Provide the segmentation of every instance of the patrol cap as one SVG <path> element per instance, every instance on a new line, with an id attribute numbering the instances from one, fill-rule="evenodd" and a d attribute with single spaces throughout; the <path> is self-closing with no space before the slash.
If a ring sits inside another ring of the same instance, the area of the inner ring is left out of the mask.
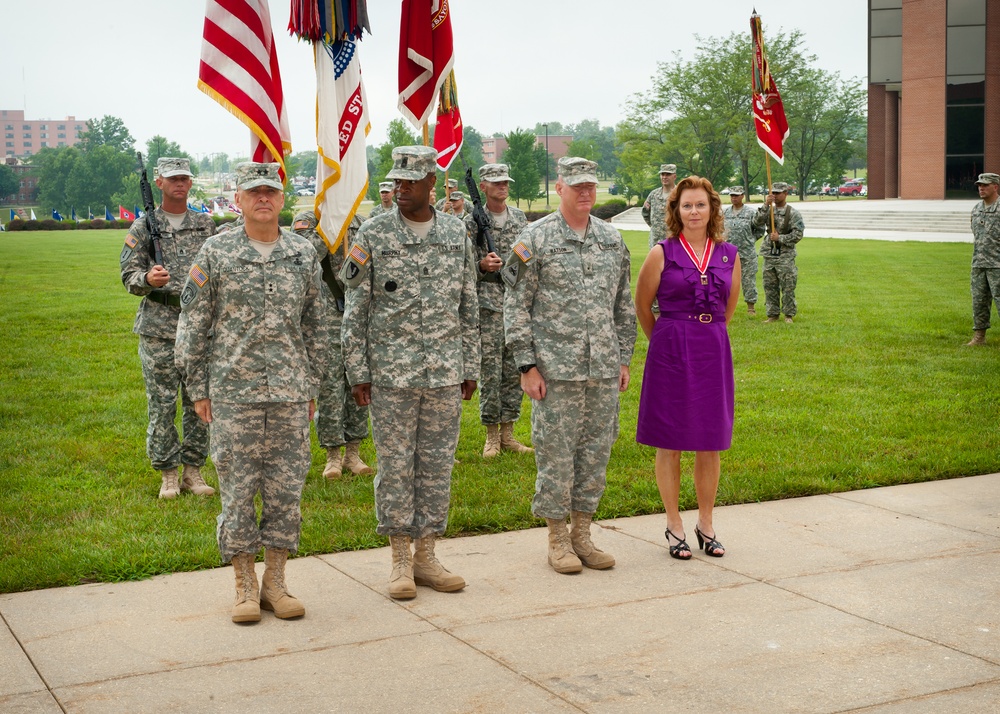
<path id="1" fill-rule="evenodd" d="M 514 180 L 509 175 L 509 166 L 506 164 L 486 164 L 480 168 L 479 172 L 480 180 L 488 182 L 513 182 Z"/>
<path id="2" fill-rule="evenodd" d="M 659 174 L 677 174 L 677 169 L 675 164 L 661 164 Z"/>
<path id="3" fill-rule="evenodd" d="M 744 195 L 745 191 L 743 186 L 733 186 L 728 189 L 728 193 L 731 195 Z"/>
<path id="4" fill-rule="evenodd" d="M 987 185 L 991 184 L 1000 185 L 1000 174 L 994 173 L 984 173 L 980 174 L 976 183 L 978 185 Z"/>
<path id="5" fill-rule="evenodd" d="M 392 181 L 384 181 L 379 183 L 379 193 L 385 193 L 393 191 L 394 186 Z"/>
<path id="6" fill-rule="evenodd" d="M 237 165 L 235 172 L 237 190 L 247 190 L 261 186 L 267 186 L 280 191 L 284 189 L 279 172 L 279 164 L 273 163 L 244 162 Z"/>
<path id="7" fill-rule="evenodd" d="M 423 146 L 400 146 L 392 149 L 393 168 L 385 178 L 418 181 L 424 179 L 429 173 L 433 173 L 436 169 L 437 151 L 431 147 Z"/>
<path id="8" fill-rule="evenodd" d="M 447 188 L 451 189 L 459 187 L 458 186 L 458 180 L 456 179 L 449 178 L 447 181 Z"/>
<path id="9" fill-rule="evenodd" d="M 458 200 L 464 200 L 465 196 L 461 191 L 452 191 L 449 196 L 449 199 L 453 201 Z"/>
<path id="10" fill-rule="evenodd" d="M 190 177 L 194 175 L 190 170 L 190 163 L 188 159 L 184 158 L 162 157 L 158 159 L 156 166 L 156 172 L 157 176 L 166 178 L 167 177 L 177 176 L 181 175 Z"/>
<path id="11" fill-rule="evenodd" d="M 592 183 L 596 184 L 598 180 L 596 175 L 597 163 L 580 157 L 567 157 L 559 158 L 557 165 L 557 173 L 566 185 L 572 186 L 584 183 Z"/>
<path id="12" fill-rule="evenodd" d="M 772 184 L 771 192 L 772 194 L 777 193 L 781 193 L 788 192 L 790 187 L 787 183 L 783 182 L 776 182 Z"/>

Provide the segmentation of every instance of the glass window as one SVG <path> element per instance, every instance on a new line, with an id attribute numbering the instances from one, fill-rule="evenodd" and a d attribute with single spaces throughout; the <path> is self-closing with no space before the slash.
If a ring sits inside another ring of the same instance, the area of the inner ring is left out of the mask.
<path id="1" fill-rule="evenodd" d="M 5 138 L 14 138 L 14 134 L 12 132 L 8 132 L 5 134 Z"/>
<path id="2" fill-rule="evenodd" d="M 45 141 L 42 141 L 41 143 L 41 147 L 47 147 L 48 145 L 49 144 Z"/>
<path id="3" fill-rule="evenodd" d="M 32 128 L 31 125 L 26 124 L 22 126 L 22 129 L 26 131 L 31 129 Z"/>
<path id="4" fill-rule="evenodd" d="M 66 134 L 61 132 L 59 133 L 57 138 L 65 138 L 66 136 Z"/>
<path id="5" fill-rule="evenodd" d="M 984 106 L 947 106 L 946 115 L 946 154 L 950 155 L 963 154 L 982 154 L 984 149 Z"/>
<path id="6" fill-rule="evenodd" d="M 47 129 L 47 125 L 43 124 L 39 126 L 41 130 L 45 130 Z"/>
<path id="7" fill-rule="evenodd" d="M 902 36 L 902 9 L 884 10 L 873 10 L 870 14 L 870 29 L 871 37 L 890 36 Z"/>
<path id="8" fill-rule="evenodd" d="M 25 139 L 30 139 L 32 138 L 32 134 L 30 133 L 24 133 L 22 138 Z"/>
<path id="9" fill-rule="evenodd" d="M 870 39 L 870 57 L 869 82 L 873 84 L 896 82 L 902 82 L 902 37 L 884 37 Z"/>
<path id="10" fill-rule="evenodd" d="M 986 5 L 985 0 L 948 0 L 947 7 L 947 26 L 968 25 L 984 25 L 986 21 Z"/>
<path id="11" fill-rule="evenodd" d="M 65 124 L 61 124 L 57 126 L 58 131 L 59 130 L 65 130 L 66 126 Z"/>
<path id="12" fill-rule="evenodd" d="M 7 147 L 12 147 L 14 146 L 14 142 L 10 141 L 6 142 L 6 144 Z"/>
<path id="13" fill-rule="evenodd" d="M 964 156 L 949 156 L 946 160 L 946 198 L 974 198 L 978 197 L 975 184 L 979 174 L 983 172 L 983 155 L 968 155 Z"/>
<path id="14" fill-rule="evenodd" d="M 948 27 L 947 32 L 947 61 L 946 70 L 948 75 L 972 75 L 985 73 L 985 59 L 986 37 L 985 26 L 974 26 L 972 27 Z"/>
<path id="15" fill-rule="evenodd" d="M 902 0 L 871 0 L 870 4 L 871 10 L 884 9 L 902 9 Z"/>
<path id="16" fill-rule="evenodd" d="M 946 89 L 947 105 L 962 104 L 985 104 L 985 78 L 981 75 L 967 75 L 965 76 L 949 77 Z"/>
<path id="17" fill-rule="evenodd" d="M 14 126 L 10 124 L 5 125 L 5 127 L 6 130 L 13 130 L 14 128 Z"/>

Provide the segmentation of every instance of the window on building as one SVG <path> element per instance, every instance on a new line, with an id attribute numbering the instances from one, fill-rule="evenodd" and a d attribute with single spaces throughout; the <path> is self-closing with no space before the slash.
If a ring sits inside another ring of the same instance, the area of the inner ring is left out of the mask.
<path id="1" fill-rule="evenodd" d="M 42 141 L 41 143 L 41 147 L 47 147 L 48 145 L 49 144 L 45 141 Z"/>
<path id="2" fill-rule="evenodd" d="M 978 174 L 984 171 L 985 137 L 986 0 L 948 0 L 946 63 L 946 196 L 965 197 L 973 195 Z"/>
<path id="3" fill-rule="evenodd" d="M 5 130 L 13 130 L 14 128 L 14 126 L 10 124 L 6 124 L 8 125 L 5 125 Z"/>
<path id="4" fill-rule="evenodd" d="M 48 138 L 48 136 L 47 132 L 41 132 L 40 137 L 41 138 Z"/>
<path id="5" fill-rule="evenodd" d="M 59 142 L 58 143 L 58 147 L 65 147 L 67 142 L 61 141 Z"/>
<path id="6" fill-rule="evenodd" d="M 56 138 L 64 138 L 66 137 L 65 133 L 58 133 L 58 137 Z"/>
<path id="7" fill-rule="evenodd" d="M 9 132 L 5 134 L 5 138 L 12 139 L 14 138 L 14 134 L 11 132 Z"/>
<path id="8" fill-rule="evenodd" d="M 869 81 L 873 84 L 883 84 L 898 83 L 902 81 L 902 0 L 871 0 L 869 16 L 870 29 L 869 44 Z"/>
<path id="9" fill-rule="evenodd" d="M 32 139 L 33 137 L 34 136 L 30 133 L 27 133 L 27 132 L 23 134 L 22 138 L 25 139 Z"/>
<path id="10" fill-rule="evenodd" d="M 30 141 L 24 141 L 23 144 L 26 147 L 28 147 L 32 146 L 32 142 Z"/>
<path id="11" fill-rule="evenodd" d="M 39 126 L 41 130 L 45 130 L 47 129 L 47 125 L 46 124 L 43 124 Z"/>
<path id="12" fill-rule="evenodd" d="M 22 129 L 27 131 L 32 129 L 31 125 L 27 124 L 22 125 Z"/>
<path id="13" fill-rule="evenodd" d="M 14 142 L 10 141 L 7 141 L 6 143 L 6 147 L 12 147 L 14 146 Z"/>
<path id="14" fill-rule="evenodd" d="M 66 126 L 65 124 L 59 124 L 61 125 L 57 125 L 57 129 L 60 130 L 65 130 Z"/>

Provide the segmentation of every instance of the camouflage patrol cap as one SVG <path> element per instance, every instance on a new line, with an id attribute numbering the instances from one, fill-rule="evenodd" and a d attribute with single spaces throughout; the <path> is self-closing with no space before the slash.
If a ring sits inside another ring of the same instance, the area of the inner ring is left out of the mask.
<path id="1" fill-rule="evenodd" d="M 744 195 L 745 191 L 743 186 L 733 186 L 728 189 L 729 195 Z"/>
<path id="2" fill-rule="evenodd" d="M 479 176 L 482 181 L 491 182 L 513 182 L 514 180 L 509 175 L 509 166 L 506 164 L 487 164 L 479 168 Z"/>
<path id="3" fill-rule="evenodd" d="M 279 172 L 279 164 L 273 163 L 244 162 L 237 165 L 235 172 L 237 188 L 239 190 L 247 190 L 261 186 L 267 186 L 280 191 L 284 189 Z"/>
<path id="4" fill-rule="evenodd" d="M 677 174 L 677 169 L 675 164 L 661 164 L 659 172 L 661 174 Z"/>
<path id="5" fill-rule="evenodd" d="M 156 166 L 156 175 L 163 178 L 182 175 L 190 177 L 194 175 L 190 170 L 190 163 L 188 159 L 183 158 L 162 157 L 158 159 Z"/>
<path id="6" fill-rule="evenodd" d="M 994 173 L 984 173 L 980 174 L 976 183 L 978 185 L 990 185 L 988 184 L 1000 185 L 1000 174 Z"/>
<path id="7" fill-rule="evenodd" d="M 458 186 L 458 180 L 449 178 L 447 181 L 447 188 L 450 189 L 457 188 Z"/>
<path id="8" fill-rule="evenodd" d="M 449 199 L 453 201 L 458 200 L 464 200 L 465 198 L 464 194 L 459 191 L 452 191 L 449 196 Z"/>
<path id="9" fill-rule="evenodd" d="M 783 193 L 788 192 L 790 187 L 787 183 L 783 182 L 774 182 L 771 189 L 771 194 L 778 193 Z"/>
<path id="10" fill-rule="evenodd" d="M 416 181 L 421 180 L 431 173 L 435 172 L 437 153 L 432 147 L 420 146 L 400 146 L 392 149 L 393 168 L 386 176 L 386 178 Z"/>
<path id="11" fill-rule="evenodd" d="M 563 157 L 558 160 L 557 169 L 558 176 L 563 180 L 564 184 L 572 186 L 584 183 L 592 183 L 596 184 L 598 180 L 596 176 L 597 163 L 580 157 L 568 157 Z"/>
<path id="12" fill-rule="evenodd" d="M 379 183 L 379 193 L 385 193 L 393 191 L 393 181 L 384 181 Z"/>

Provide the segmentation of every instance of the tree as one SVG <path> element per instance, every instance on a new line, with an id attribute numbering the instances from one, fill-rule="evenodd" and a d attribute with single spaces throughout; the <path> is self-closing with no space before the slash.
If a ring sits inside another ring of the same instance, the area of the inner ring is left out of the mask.
<path id="1" fill-rule="evenodd" d="M 387 142 L 376 148 L 372 156 L 373 161 L 369 162 L 369 186 L 367 197 L 374 201 L 379 201 L 378 183 L 385 180 L 385 175 L 392 169 L 393 163 L 391 153 L 396 146 L 413 145 L 423 144 L 410 130 L 409 125 L 401 118 L 391 120 L 387 128 Z"/>
<path id="2" fill-rule="evenodd" d="M 311 177 L 315 177 L 318 164 L 318 151 L 305 151 L 292 154 L 286 158 L 286 169 L 289 176 L 294 177 L 300 176 Z"/>
<path id="3" fill-rule="evenodd" d="M 67 147 L 57 148 L 45 147 L 32 157 L 33 172 L 37 179 L 38 191 L 38 201 L 43 211 L 50 211 L 54 208 L 64 208 L 66 201 L 66 182 L 71 172 L 82 156 L 82 152 L 75 147 Z"/>
<path id="4" fill-rule="evenodd" d="M 125 126 L 123 121 L 116 117 L 106 115 L 100 119 L 89 121 L 87 131 L 81 132 L 79 145 L 82 151 L 86 153 L 99 146 L 108 145 L 120 152 L 130 152 L 134 150 L 135 140 Z"/>
<path id="5" fill-rule="evenodd" d="M 0 199 L 16 193 L 20 186 L 20 181 L 11 167 L 4 164 L 0 164 Z"/>
<path id="6" fill-rule="evenodd" d="M 70 205 L 80 206 L 109 204 L 113 196 L 121 192 L 127 178 L 135 175 L 136 165 L 134 154 L 119 151 L 110 145 L 102 145 L 82 154 L 72 167 L 66 179 L 64 201 Z M 132 203 L 121 203 L 130 209 L 141 202 L 137 192 Z"/>
<path id="7" fill-rule="evenodd" d="M 510 184 L 510 195 L 520 207 L 520 200 L 525 198 L 529 211 L 533 200 L 543 197 L 542 193 L 539 189 L 540 178 L 535 153 L 536 134 L 532 131 L 519 129 L 511 132 L 505 136 L 508 146 L 502 157 L 502 161 L 510 166 L 510 174 L 517 179 Z"/>
<path id="8" fill-rule="evenodd" d="M 533 131 L 536 136 L 544 136 L 546 132 L 546 125 L 547 127 L 547 132 L 549 136 L 573 134 L 568 129 L 564 129 L 563 125 L 559 122 L 541 122 L 536 124 Z"/>

